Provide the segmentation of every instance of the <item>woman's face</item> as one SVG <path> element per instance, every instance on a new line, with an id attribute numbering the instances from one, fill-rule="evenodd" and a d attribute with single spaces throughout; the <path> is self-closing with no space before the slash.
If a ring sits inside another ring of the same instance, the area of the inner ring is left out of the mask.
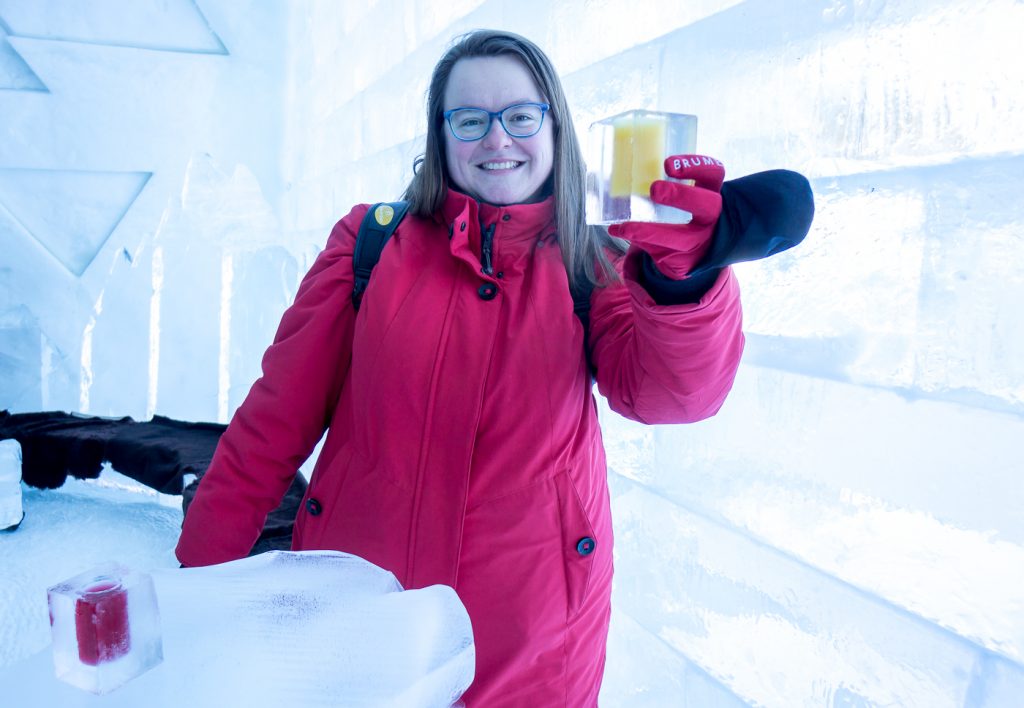
<path id="1" fill-rule="evenodd" d="M 553 169 L 554 138 L 551 117 L 546 114 L 539 132 L 527 138 L 512 137 L 503 128 L 497 117 L 493 120 L 487 133 L 479 140 L 466 142 L 455 139 L 446 121 L 443 127 L 447 168 L 456 188 L 482 201 L 498 205 L 512 204 L 539 200 L 543 186 Z M 546 102 L 525 66 L 518 59 L 511 56 L 462 58 L 452 68 L 445 94 L 443 110 L 470 107 L 496 112 L 515 104 L 528 102 L 541 103 Z"/>

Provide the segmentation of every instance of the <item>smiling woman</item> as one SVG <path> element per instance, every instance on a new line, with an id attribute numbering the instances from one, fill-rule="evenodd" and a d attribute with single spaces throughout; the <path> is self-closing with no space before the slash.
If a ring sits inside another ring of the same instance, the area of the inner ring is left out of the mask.
<path id="1" fill-rule="evenodd" d="M 465 58 L 454 65 L 445 96 L 446 114 L 455 139 L 446 140 L 445 151 L 447 166 L 453 182 L 460 190 L 482 201 L 498 205 L 534 202 L 546 196 L 545 184 L 552 173 L 554 143 L 551 121 L 544 121 L 544 112 L 539 108 L 545 99 L 522 62 L 510 56 Z M 516 123 L 526 124 L 530 134 L 520 137 L 511 133 L 504 115 L 507 110 L 526 108 L 508 116 Z M 456 111 L 457 106 L 484 109 L 466 117 L 465 110 Z M 483 112 L 487 112 L 487 121 L 467 124 L 466 119 L 479 121 Z M 457 126 L 470 133 L 468 139 L 455 132 Z M 476 126 L 483 130 L 475 138 L 469 128 Z M 461 112 L 461 122 L 451 122 Z M 501 120 L 493 120 L 496 114 Z"/>
<path id="2" fill-rule="evenodd" d="M 696 160 L 674 177 L 696 180 L 696 187 L 657 181 L 651 191 L 695 215 L 688 225 L 626 225 L 631 247 L 584 223 L 584 165 L 562 86 L 548 58 L 530 41 L 509 33 L 480 30 L 459 39 L 437 63 L 430 83 L 425 151 L 405 195 L 410 208 L 383 250 L 357 314 L 352 298 L 356 239 L 370 206 L 359 205 L 337 223 L 263 359 L 263 372 L 223 436 L 186 516 L 176 554 L 185 566 L 219 563 L 246 555 L 301 462 L 329 428 L 292 534 L 294 550 L 332 549 L 352 553 L 394 573 L 406 589 L 442 583 L 454 587 L 471 618 L 476 648 L 476 678 L 465 696 L 467 706 L 595 706 L 601 686 L 610 613 L 613 541 L 605 456 L 592 388 L 595 381 L 615 411 L 643 423 L 692 422 L 716 414 L 732 385 L 743 347 L 739 291 L 729 265 L 741 253 L 749 259 L 777 235 L 798 242 L 810 225 L 810 193 L 805 179 L 780 171 L 723 185 L 724 169 L 716 159 Z M 763 219 L 749 205 L 771 204 Z M 723 212 L 723 201 L 733 192 L 741 196 Z"/>

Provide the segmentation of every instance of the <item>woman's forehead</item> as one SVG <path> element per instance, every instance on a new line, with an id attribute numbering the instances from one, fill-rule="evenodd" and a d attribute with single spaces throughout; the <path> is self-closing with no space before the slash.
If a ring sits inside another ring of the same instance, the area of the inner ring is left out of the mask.
<path id="1" fill-rule="evenodd" d="M 510 56 L 476 57 L 460 59 L 452 68 L 445 93 L 445 109 L 463 106 L 472 106 L 496 110 L 517 102 L 538 102 L 543 100 L 539 90 L 526 66 L 517 58 Z"/>

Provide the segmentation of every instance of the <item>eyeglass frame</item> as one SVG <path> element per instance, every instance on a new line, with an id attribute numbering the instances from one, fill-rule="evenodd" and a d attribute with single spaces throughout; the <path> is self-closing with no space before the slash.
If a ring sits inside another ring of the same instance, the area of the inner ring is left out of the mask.
<path id="1" fill-rule="evenodd" d="M 443 116 L 454 138 L 462 142 L 474 142 L 482 139 L 489 134 L 495 117 L 497 117 L 500 125 L 507 135 L 514 138 L 525 138 L 532 137 L 541 131 L 543 126 L 544 118 L 551 106 L 547 103 L 525 102 L 511 104 L 496 112 L 491 112 L 481 108 L 470 106 L 457 107 L 443 112 Z M 505 125 L 502 115 L 505 111 L 520 106 L 532 106 L 540 108 L 541 116 L 537 130 L 527 135 L 514 135 Z M 478 138 L 462 138 L 458 136 L 451 122 L 451 118 L 454 113 L 463 110 L 476 110 L 488 115 L 488 123 L 483 133 Z"/>

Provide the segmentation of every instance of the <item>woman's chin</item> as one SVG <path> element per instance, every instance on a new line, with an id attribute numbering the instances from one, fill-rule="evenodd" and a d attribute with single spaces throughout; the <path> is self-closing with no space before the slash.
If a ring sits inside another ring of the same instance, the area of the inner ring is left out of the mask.
<path id="1" fill-rule="evenodd" d="M 526 203 L 533 203 L 542 201 L 551 194 L 550 180 L 548 180 L 538 188 L 532 190 L 528 187 L 509 185 L 482 185 L 478 190 L 463 187 L 457 184 L 453 184 L 455 189 L 466 194 L 480 202 L 496 206 L 507 206 Z"/>
<path id="2" fill-rule="evenodd" d="M 484 190 L 476 196 L 479 201 L 498 206 L 506 206 L 537 201 L 535 198 L 536 193 L 530 193 L 523 190 Z"/>

